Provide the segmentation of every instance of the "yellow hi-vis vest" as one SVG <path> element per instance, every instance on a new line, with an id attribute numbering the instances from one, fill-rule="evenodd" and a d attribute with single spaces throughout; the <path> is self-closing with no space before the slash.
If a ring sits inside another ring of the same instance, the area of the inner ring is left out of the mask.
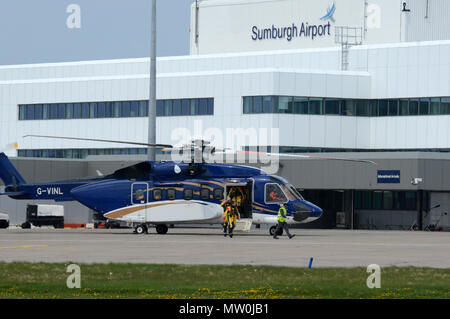
<path id="1" fill-rule="evenodd" d="M 279 208 L 277 220 L 279 222 L 286 222 L 286 214 L 287 216 L 286 208 L 283 206 Z"/>

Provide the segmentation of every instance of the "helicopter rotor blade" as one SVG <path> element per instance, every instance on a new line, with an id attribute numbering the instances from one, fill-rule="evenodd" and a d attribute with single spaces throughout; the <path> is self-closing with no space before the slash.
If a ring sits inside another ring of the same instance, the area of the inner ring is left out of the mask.
<path id="1" fill-rule="evenodd" d="M 303 158 L 310 159 L 331 160 L 344 161 L 355 162 L 366 163 L 370 164 L 377 165 L 377 163 L 369 160 L 361 159 L 342 158 L 330 157 L 315 156 L 307 155 L 294 154 L 278 153 L 257 152 L 255 151 L 241 151 L 239 150 L 235 152 L 238 154 L 245 154 L 264 155 L 273 156 L 284 157 Z"/>
<path id="2" fill-rule="evenodd" d="M 97 139 L 85 138 L 66 137 L 56 136 L 32 135 L 26 135 L 22 138 L 33 137 L 45 138 L 60 139 L 72 140 L 85 141 L 93 141 L 98 142 L 117 143 L 122 144 L 137 145 L 150 147 L 167 148 L 172 148 L 172 145 L 166 144 L 153 144 L 137 142 L 122 141 L 114 140 Z"/>

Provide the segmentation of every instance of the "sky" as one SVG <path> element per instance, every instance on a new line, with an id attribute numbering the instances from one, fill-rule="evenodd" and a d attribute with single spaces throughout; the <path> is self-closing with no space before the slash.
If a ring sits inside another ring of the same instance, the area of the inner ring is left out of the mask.
<path id="1" fill-rule="evenodd" d="M 5 0 L 1 0 L 0 5 L 0 65 L 74 61 L 89 60 L 149 57 L 150 51 L 151 0 Z M 157 56 L 168 56 L 189 55 L 190 6 L 194 0 L 157 0 Z"/>

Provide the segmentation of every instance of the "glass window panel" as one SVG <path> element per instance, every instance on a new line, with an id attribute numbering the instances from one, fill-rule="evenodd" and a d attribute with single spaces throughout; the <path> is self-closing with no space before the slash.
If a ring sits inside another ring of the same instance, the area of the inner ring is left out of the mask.
<path id="1" fill-rule="evenodd" d="M 80 118 L 81 118 L 82 112 L 82 110 L 81 103 L 75 103 L 74 106 L 73 114 L 73 118 L 77 119 Z"/>
<path id="2" fill-rule="evenodd" d="M 163 109 L 164 101 L 162 100 L 157 100 L 156 105 L 156 116 L 161 116 L 165 115 L 163 113 Z"/>
<path id="3" fill-rule="evenodd" d="M 214 115 L 214 99 L 212 98 L 208 98 L 207 101 L 207 109 L 208 107 L 207 114 L 210 115 Z"/>
<path id="4" fill-rule="evenodd" d="M 100 118 L 104 118 L 105 116 L 105 103 L 103 102 L 99 102 L 97 105 L 97 117 Z"/>
<path id="5" fill-rule="evenodd" d="M 266 184 L 265 187 L 265 202 L 268 203 L 277 203 L 284 202 L 288 201 L 286 196 L 283 192 L 278 184 Z"/>
<path id="6" fill-rule="evenodd" d="M 113 117 L 117 118 L 120 117 L 121 117 L 121 104 L 123 104 L 119 101 L 113 103 Z"/>
<path id="7" fill-rule="evenodd" d="M 253 97 L 253 108 L 252 113 L 262 113 L 262 96 L 257 96 Z"/>
<path id="8" fill-rule="evenodd" d="M 378 112 L 379 116 L 387 116 L 388 114 L 388 101 L 386 100 L 379 100 L 378 107 Z"/>
<path id="9" fill-rule="evenodd" d="M 372 192 L 368 191 L 363 191 L 362 194 L 362 199 L 361 197 L 362 203 L 362 209 L 370 210 L 374 208 L 373 207 L 372 202 L 373 204 L 372 197 Z"/>
<path id="10" fill-rule="evenodd" d="M 34 120 L 34 105 L 27 105 L 26 118 L 28 120 Z"/>
<path id="11" fill-rule="evenodd" d="M 368 101 L 369 107 L 370 116 L 376 117 L 377 115 L 378 117 L 378 100 L 370 100 Z"/>
<path id="12" fill-rule="evenodd" d="M 294 97 L 293 102 L 293 112 L 296 114 L 308 114 L 308 107 L 309 101 L 308 103 L 308 98 L 298 97 Z"/>
<path id="13" fill-rule="evenodd" d="M 356 114 L 358 116 L 369 116 L 369 105 L 368 101 L 364 100 L 355 100 L 355 104 Z"/>
<path id="14" fill-rule="evenodd" d="M 197 115 L 198 113 L 198 99 L 191 99 L 190 102 L 190 115 Z"/>
<path id="15" fill-rule="evenodd" d="M 265 96 L 263 97 L 262 106 L 262 113 L 272 113 L 272 111 L 274 108 L 274 97 L 270 96 Z"/>
<path id="16" fill-rule="evenodd" d="M 252 97 L 244 97 L 243 100 L 243 112 L 244 114 L 248 114 L 252 113 Z"/>
<path id="17" fill-rule="evenodd" d="M 130 115 L 131 107 L 130 102 L 126 101 L 123 101 L 122 104 L 122 113 L 121 111 L 122 117 L 130 117 Z"/>
<path id="18" fill-rule="evenodd" d="M 97 103 L 93 102 L 91 104 L 90 102 L 89 111 L 89 117 L 92 118 L 96 118 L 97 116 Z"/>
<path id="19" fill-rule="evenodd" d="M 419 101 L 414 99 L 410 99 L 409 102 L 409 115 L 418 115 L 419 105 Z"/>
<path id="20" fill-rule="evenodd" d="M 209 200 L 210 198 L 210 190 L 207 188 L 201 187 L 200 190 L 200 199 L 203 200 Z"/>
<path id="21" fill-rule="evenodd" d="M 112 102 L 105 102 L 105 118 L 108 118 L 112 117 L 112 112 L 113 106 Z"/>
<path id="22" fill-rule="evenodd" d="M 429 108 L 430 100 L 428 99 L 420 99 L 419 106 L 419 115 L 428 115 L 429 113 Z"/>
<path id="23" fill-rule="evenodd" d="M 190 113 L 190 101 L 187 99 L 183 99 L 182 102 L 182 115 L 189 115 Z"/>
<path id="24" fill-rule="evenodd" d="M 178 116 L 181 115 L 181 100 L 179 99 L 175 99 L 177 100 L 173 100 L 173 114 L 174 116 Z"/>
<path id="25" fill-rule="evenodd" d="M 138 115 L 138 105 L 139 105 L 137 101 L 132 101 L 130 107 L 130 117 L 137 117 Z"/>
<path id="26" fill-rule="evenodd" d="M 49 119 L 50 113 L 50 106 L 49 104 L 45 104 L 43 105 L 43 109 L 42 118 L 45 119 Z"/>
<path id="27" fill-rule="evenodd" d="M 405 197 L 404 210 L 416 210 L 417 202 L 417 196 L 416 192 L 405 192 Z"/>
<path id="28" fill-rule="evenodd" d="M 440 109 L 440 114 L 450 114 L 450 98 L 446 97 L 447 98 L 441 98 Z"/>
<path id="29" fill-rule="evenodd" d="M 399 114 L 403 116 L 409 115 L 409 112 L 408 107 L 409 101 L 406 99 L 401 99 L 399 102 Z"/>
<path id="30" fill-rule="evenodd" d="M 277 112 L 280 113 L 292 113 L 292 97 L 280 96 L 278 99 L 278 108 Z"/>
<path id="31" fill-rule="evenodd" d="M 66 113 L 65 116 L 66 119 L 72 119 L 73 117 L 73 111 L 74 105 L 70 103 L 68 104 L 66 104 L 66 110 L 65 108 Z"/>
<path id="32" fill-rule="evenodd" d="M 206 115 L 207 113 L 207 99 L 201 98 L 203 99 L 199 99 L 199 115 Z"/>
<path id="33" fill-rule="evenodd" d="M 183 199 L 186 200 L 192 200 L 193 198 L 193 190 L 191 189 L 184 189 L 183 192 Z"/>
<path id="34" fill-rule="evenodd" d="M 341 103 L 341 115 L 348 116 L 355 116 L 355 105 L 354 100 L 343 100 Z"/>
<path id="35" fill-rule="evenodd" d="M 322 101 L 324 101 L 320 98 L 310 98 L 309 101 L 309 114 L 314 114 L 318 115 L 323 114 L 322 105 Z"/>
<path id="36" fill-rule="evenodd" d="M 440 110 L 439 111 L 440 105 L 440 99 L 438 98 L 433 98 L 431 99 L 430 108 L 430 114 L 435 115 L 439 114 Z"/>
<path id="37" fill-rule="evenodd" d="M 66 114 L 65 109 L 65 104 L 63 103 L 59 103 L 58 106 L 58 116 L 57 114 L 58 119 L 64 119 Z"/>
<path id="38" fill-rule="evenodd" d="M 383 209 L 386 210 L 392 210 L 393 208 L 393 193 L 390 191 L 384 191 L 383 194 Z"/>
<path id="39" fill-rule="evenodd" d="M 58 105 L 56 104 L 50 104 L 50 114 L 49 118 L 52 119 L 57 119 L 58 111 Z"/>
<path id="40" fill-rule="evenodd" d="M 383 205 L 382 196 L 383 198 L 383 192 L 381 191 L 376 191 L 371 195 L 373 195 L 372 197 L 373 203 L 372 201 L 372 206 L 374 210 L 381 210 Z"/>
<path id="41" fill-rule="evenodd" d="M 82 118 L 89 118 L 90 110 L 89 103 L 82 103 Z"/>
<path id="42" fill-rule="evenodd" d="M 388 115 L 391 116 L 397 116 L 398 114 L 398 100 L 388 100 Z"/>
<path id="43" fill-rule="evenodd" d="M 37 104 L 33 107 L 35 107 L 35 110 L 34 115 L 36 120 L 41 120 L 42 118 L 42 104 Z"/>
<path id="44" fill-rule="evenodd" d="M 26 118 L 26 106 L 24 105 L 19 105 L 19 120 L 25 120 Z"/>
<path id="45" fill-rule="evenodd" d="M 172 100 L 165 100 L 164 103 L 164 115 L 167 116 L 172 116 L 173 114 L 173 104 Z"/>
<path id="46" fill-rule="evenodd" d="M 139 101 L 139 112 L 138 116 L 143 117 L 147 117 L 148 115 L 148 101 Z"/>
<path id="47" fill-rule="evenodd" d="M 340 113 L 340 100 L 338 99 L 327 99 L 324 101 L 325 105 L 325 114 L 339 115 Z"/>

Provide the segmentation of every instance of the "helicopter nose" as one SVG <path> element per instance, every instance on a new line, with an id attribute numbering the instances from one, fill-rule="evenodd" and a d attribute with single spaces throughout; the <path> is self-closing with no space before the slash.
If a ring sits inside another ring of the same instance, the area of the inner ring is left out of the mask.
<path id="1" fill-rule="evenodd" d="M 295 208 L 294 217 L 294 221 L 300 222 L 310 217 L 320 217 L 323 211 L 318 207 L 309 203 L 308 204 L 301 202 L 294 204 L 294 210 Z"/>

